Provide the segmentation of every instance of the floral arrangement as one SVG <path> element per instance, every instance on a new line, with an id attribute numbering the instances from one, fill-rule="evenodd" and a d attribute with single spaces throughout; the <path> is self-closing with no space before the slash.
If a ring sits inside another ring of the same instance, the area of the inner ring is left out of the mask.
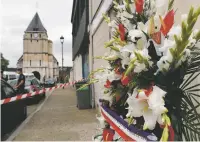
<path id="1" fill-rule="evenodd" d="M 110 48 L 110 52 L 103 56 L 95 58 L 109 61 L 110 66 L 106 68 L 101 68 L 90 74 L 90 81 L 87 85 L 98 82 L 102 89 L 100 102 L 105 106 L 116 112 L 120 116 L 131 125 L 144 131 L 154 133 L 161 141 L 176 140 L 200 140 L 200 115 L 197 110 L 200 105 L 200 103 L 197 99 L 200 95 L 198 92 L 200 92 L 199 84 L 191 83 L 199 76 L 200 62 L 200 31 L 193 28 L 200 14 L 200 8 L 197 9 L 191 8 L 188 15 L 182 15 L 182 22 L 181 26 L 174 26 L 174 20 L 175 12 L 173 8 L 174 0 L 122 0 L 124 1 L 113 0 L 114 8 L 117 16 L 113 19 L 104 14 L 104 18 L 111 29 L 112 33 L 112 37 L 109 41 L 105 43 L 105 48 Z M 107 140 L 113 140 L 113 136 L 111 138 Z M 104 126 L 107 127 L 108 123 Z"/>

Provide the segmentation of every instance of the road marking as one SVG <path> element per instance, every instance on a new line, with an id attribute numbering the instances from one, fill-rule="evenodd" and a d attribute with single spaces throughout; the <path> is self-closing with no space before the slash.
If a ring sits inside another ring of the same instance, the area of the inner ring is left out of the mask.
<path id="1" fill-rule="evenodd" d="M 27 117 L 18 127 L 8 138 L 6 141 L 13 141 L 19 134 L 26 125 L 37 112 L 40 111 L 43 106 L 50 96 L 52 95 L 53 91 L 50 91 L 46 96 L 45 100 L 38 106 L 36 110 Z"/>

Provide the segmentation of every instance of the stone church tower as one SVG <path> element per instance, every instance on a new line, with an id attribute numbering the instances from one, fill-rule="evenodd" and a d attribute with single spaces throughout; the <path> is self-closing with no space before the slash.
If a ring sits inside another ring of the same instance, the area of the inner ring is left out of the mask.
<path id="1" fill-rule="evenodd" d="M 40 75 L 40 79 L 41 81 L 45 75 L 45 78 L 53 78 L 58 77 L 59 69 L 58 63 L 52 52 L 52 41 L 48 39 L 48 36 L 47 31 L 43 25 L 38 14 L 39 13 L 36 13 L 29 25 L 25 31 L 23 39 L 23 54 L 18 61 L 17 66 L 20 67 L 20 65 L 23 69 L 23 72 L 26 73 L 32 73 L 32 72 L 41 74 Z"/>

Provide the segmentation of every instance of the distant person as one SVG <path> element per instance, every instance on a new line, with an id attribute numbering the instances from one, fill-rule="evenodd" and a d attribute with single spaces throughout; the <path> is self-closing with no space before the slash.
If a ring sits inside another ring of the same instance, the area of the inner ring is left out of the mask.
<path id="1" fill-rule="evenodd" d="M 18 68 L 17 71 L 17 72 L 19 75 L 18 82 L 17 80 L 17 85 L 14 87 L 17 89 L 17 93 L 19 94 L 23 94 L 24 93 L 25 83 L 25 77 L 22 72 L 22 68 Z"/>

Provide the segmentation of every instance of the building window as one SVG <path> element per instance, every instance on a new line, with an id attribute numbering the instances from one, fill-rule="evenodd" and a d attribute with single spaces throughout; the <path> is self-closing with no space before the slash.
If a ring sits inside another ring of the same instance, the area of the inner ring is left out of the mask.
<path id="1" fill-rule="evenodd" d="M 32 40 L 31 41 L 32 43 Z"/>
<path id="2" fill-rule="evenodd" d="M 30 67 L 31 65 L 31 59 L 30 61 Z"/>
<path id="3" fill-rule="evenodd" d="M 32 39 L 32 35 L 31 33 L 31 37 Z"/>
<path id="4" fill-rule="evenodd" d="M 38 40 L 37 41 L 38 43 Z"/>
<path id="5" fill-rule="evenodd" d="M 41 38 L 41 34 L 39 34 L 40 39 Z"/>
<path id="6" fill-rule="evenodd" d="M 41 65 L 41 59 L 40 61 L 40 67 Z"/>

